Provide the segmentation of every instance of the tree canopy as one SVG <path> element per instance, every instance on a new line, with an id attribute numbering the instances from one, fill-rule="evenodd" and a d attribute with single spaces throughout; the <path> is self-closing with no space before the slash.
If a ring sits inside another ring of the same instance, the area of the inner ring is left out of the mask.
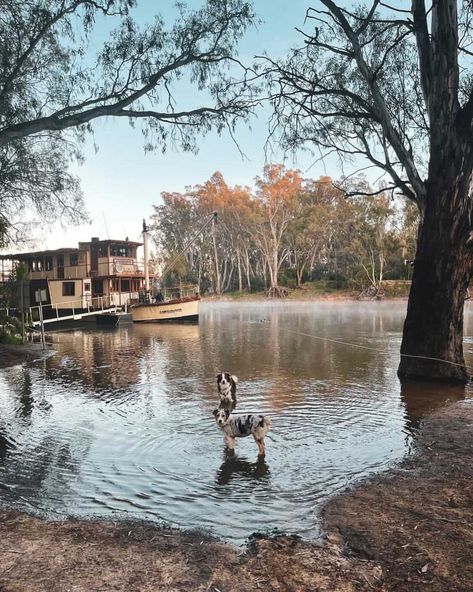
<path id="1" fill-rule="evenodd" d="M 34 206 L 39 214 L 49 213 L 53 218 L 63 212 L 73 219 L 83 216 L 84 209 L 77 181 L 67 173 L 67 159 L 77 156 L 77 146 L 95 119 L 110 116 L 127 118 L 130 122 L 143 121 L 144 149 L 165 149 L 171 143 L 183 150 L 197 150 L 197 137 L 213 128 L 220 132 L 227 126 L 231 131 L 237 120 L 248 115 L 251 108 L 229 74 L 233 67 L 242 69 L 236 55 L 237 41 L 255 20 L 250 3 L 240 0 L 208 0 L 200 9 L 190 10 L 180 2 L 175 22 L 168 24 L 159 14 L 142 27 L 133 18 L 134 0 L 0 0 L 0 181 L 1 229 L 5 232 L 14 225 L 22 206 Z M 115 27 L 102 44 L 97 46 L 97 26 Z M 37 180 L 41 177 L 42 205 L 38 199 Z M 27 174 L 31 165 L 33 174 Z"/>
<path id="2" fill-rule="evenodd" d="M 456 120 L 470 126 L 473 114 L 473 91 L 471 71 L 469 67 L 473 37 L 471 3 L 443 0 L 436 2 L 412 0 L 412 7 L 376 0 L 349 8 L 332 0 L 320 0 L 306 12 L 306 27 L 300 31 L 303 44 L 284 60 L 274 61 L 267 57 L 268 66 L 266 70 L 274 109 L 272 128 L 286 147 L 297 149 L 303 146 L 321 149 L 324 155 L 335 152 L 343 161 L 378 170 L 384 180 L 380 190 L 396 190 L 417 203 L 421 210 L 425 209 L 430 145 L 433 150 L 444 145 L 444 124 Z M 459 20 L 457 24 L 457 5 L 459 5 Z"/>

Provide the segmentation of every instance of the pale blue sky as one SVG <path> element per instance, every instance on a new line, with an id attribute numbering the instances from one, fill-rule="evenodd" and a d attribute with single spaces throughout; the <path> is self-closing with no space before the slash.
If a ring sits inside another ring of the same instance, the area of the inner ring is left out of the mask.
<path id="1" fill-rule="evenodd" d="M 159 152 L 144 154 L 141 129 L 131 129 L 127 122 L 121 119 L 97 120 L 94 124 L 95 143 L 99 146 L 99 152 L 95 152 L 91 138 L 84 147 L 85 164 L 75 169 L 80 177 L 87 207 L 92 219 L 91 224 L 63 229 L 58 225 L 38 236 L 37 247 L 42 249 L 76 245 L 79 240 L 88 240 L 92 236 L 139 240 L 142 218 L 149 218 L 153 211 L 152 205 L 159 205 L 161 191 L 183 191 L 186 186 L 204 183 L 216 170 L 220 171 L 229 184 L 251 185 L 255 176 L 260 174 L 265 163 L 264 147 L 267 127 L 267 114 L 252 121 L 251 129 L 241 124 L 236 133 L 237 140 L 249 160 L 243 160 L 237 148 L 228 135 L 219 136 L 215 133 L 202 138 L 199 155 L 180 152 L 171 149 L 164 155 Z M 284 56 L 288 49 L 300 43 L 300 36 L 294 29 L 302 26 L 309 0 L 256 0 L 254 4 L 257 14 L 263 21 L 258 28 L 247 33 L 240 44 L 240 56 L 244 62 L 265 51 L 272 56 Z M 296 162 L 288 161 L 287 166 L 300 168 L 306 176 L 316 178 L 323 173 L 336 177 L 342 174 L 332 159 L 325 169 L 322 163 L 310 168 L 314 158 L 301 154 Z M 138 18 L 143 19 L 152 14 L 156 6 L 164 16 L 174 14 L 174 2 L 168 1 L 139 0 Z M 272 156 L 273 161 L 282 162 L 282 154 Z M 199 6 L 200 2 L 192 1 L 192 5 Z"/>

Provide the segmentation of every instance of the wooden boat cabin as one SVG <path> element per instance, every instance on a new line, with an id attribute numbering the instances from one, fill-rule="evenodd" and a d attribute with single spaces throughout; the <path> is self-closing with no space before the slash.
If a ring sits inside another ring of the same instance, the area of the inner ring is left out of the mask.
<path id="1" fill-rule="evenodd" d="M 139 291 L 143 289 L 145 275 L 143 270 L 138 267 L 137 250 L 143 244 L 127 240 L 101 240 L 94 236 L 90 242 L 80 242 L 77 248 L 65 248 L 8 255 L 3 255 L 2 259 L 9 259 L 19 264 L 24 264 L 28 271 L 29 297 L 31 306 L 36 306 L 41 298 L 42 304 L 61 311 L 74 309 L 101 308 L 105 306 L 123 306 L 138 300 Z"/>

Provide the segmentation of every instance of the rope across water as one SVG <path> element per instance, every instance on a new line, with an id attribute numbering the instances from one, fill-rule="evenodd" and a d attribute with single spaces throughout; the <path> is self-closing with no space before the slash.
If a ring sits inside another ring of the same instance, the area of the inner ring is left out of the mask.
<path id="1" fill-rule="evenodd" d="M 288 329 L 282 329 L 286 332 L 296 334 L 322 341 L 324 341 L 347 346 L 373 351 L 387 355 L 392 355 L 389 351 L 353 343 L 323 337 L 303 332 L 296 331 Z M 466 365 L 435 357 L 417 355 L 400 353 L 400 357 L 405 357 L 421 359 L 444 363 L 464 368 L 467 370 L 471 378 L 473 374 L 473 368 Z"/>

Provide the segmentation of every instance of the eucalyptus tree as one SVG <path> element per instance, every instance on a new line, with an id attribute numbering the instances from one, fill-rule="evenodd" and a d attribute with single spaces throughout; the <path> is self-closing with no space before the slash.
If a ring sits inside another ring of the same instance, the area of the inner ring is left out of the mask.
<path id="1" fill-rule="evenodd" d="M 0 228 L 6 230 L 13 224 L 17 210 L 24 206 L 34 206 L 39 214 L 49 211 L 52 216 L 65 212 L 73 218 L 80 216 L 83 205 L 77 181 L 67 174 L 67 158 L 76 156 L 80 141 L 99 117 L 122 117 L 133 123 L 142 122 L 145 150 L 164 149 L 171 143 L 183 150 L 197 151 L 197 138 L 212 129 L 219 131 L 233 127 L 239 118 L 246 117 L 251 109 L 230 74 L 233 68 L 245 70 L 236 57 L 237 42 L 254 20 L 251 5 L 244 0 L 208 0 L 200 9 L 190 10 L 182 3 L 177 4 L 177 17 L 168 25 L 160 15 L 152 16 L 145 25 L 139 26 L 132 17 L 135 0 L 0 0 Z M 40 171 L 45 170 L 42 199 L 35 190 Z"/>
<path id="2" fill-rule="evenodd" d="M 308 274 L 327 257 L 329 244 L 333 225 L 338 218 L 337 197 L 342 197 L 342 193 L 333 183 L 331 177 L 323 176 L 316 180 L 306 179 L 296 204 L 294 217 L 289 224 L 287 234 L 287 241 L 290 253 L 289 257 L 295 273 L 296 287 L 301 287 L 304 274 Z"/>
<path id="3" fill-rule="evenodd" d="M 278 281 L 280 268 L 289 254 L 289 246 L 286 241 L 289 226 L 296 216 L 297 208 L 303 185 L 303 180 L 298 170 L 286 170 L 282 164 L 271 164 L 264 167 L 263 176 L 255 178 L 256 192 L 255 199 L 256 211 L 255 222 L 253 230 L 256 242 L 263 255 L 270 277 L 270 295 L 279 295 Z"/>
<path id="4" fill-rule="evenodd" d="M 463 307 L 472 268 L 471 185 L 473 165 L 473 76 L 471 59 L 473 55 L 473 8 L 467 0 L 415 0 L 397 3 L 377 0 L 349 9 L 345 1 L 319 0 L 306 13 L 306 29 L 301 31 L 303 46 L 293 51 L 287 59 L 279 62 L 269 60 L 268 74 L 274 107 L 273 132 L 278 129 L 285 145 L 291 147 L 312 144 L 325 154 L 335 153 L 344 160 L 377 169 L 382 176 L 379 192 L 399 192 L 418 206 L 421 218 L 410 294 L 401 347 L 402 356 L 398 372 L 401 377 L 428 378 L 466 381 L 467 377 L 463 352 Z"/>

